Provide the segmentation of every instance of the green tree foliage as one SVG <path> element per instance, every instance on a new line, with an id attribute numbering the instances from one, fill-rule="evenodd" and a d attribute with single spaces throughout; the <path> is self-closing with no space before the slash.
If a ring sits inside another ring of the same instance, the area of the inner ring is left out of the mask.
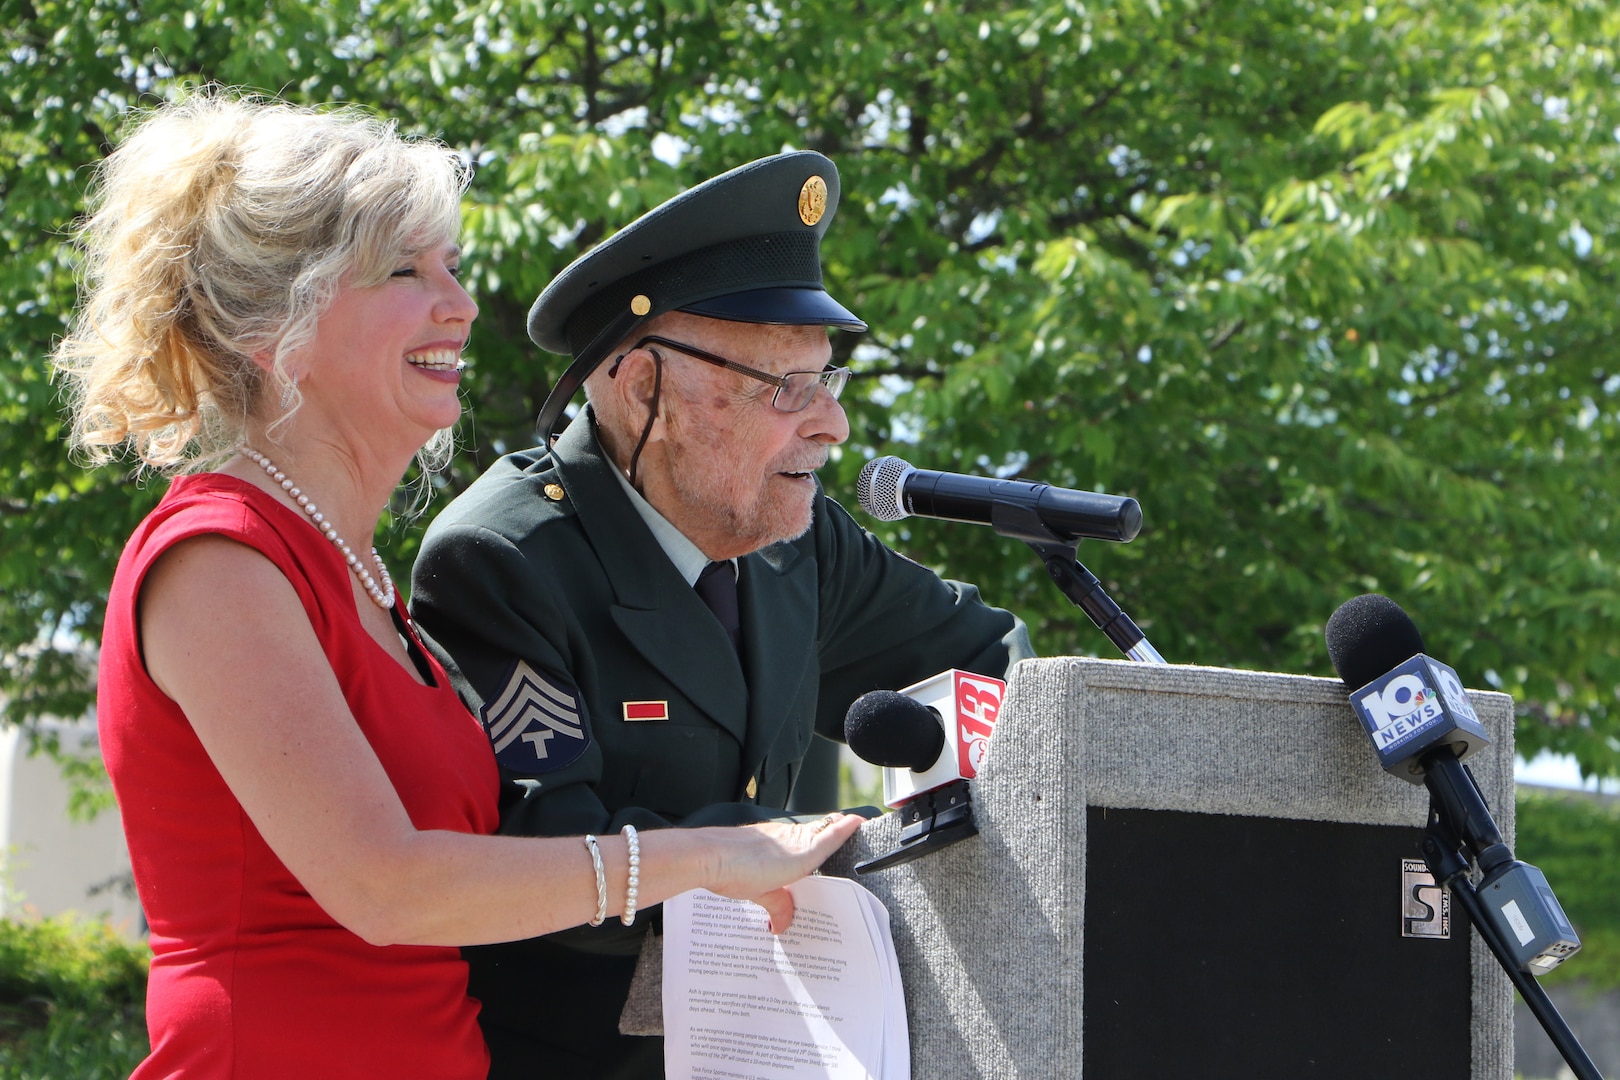
<path id="1" fill-rule="evenodd" d="M 1580 937 L 1583 950 L 1542 980 L 1580 980 L 1604 989 L 1620 988 L 1620 865 L 1620 804 L 1593 798 L 1524 789 L 1517 799 L 1516 856 L 1542 870 Z"/>
<path id="2" fill-rule="evenodd" d="M 0 920 L 0 1079 L 19 1080 L 72 1077 L 78 1080 L 116 1080 L 127 1077 L 149 1050 L 144 1014 L 148 956 L 145 947 L 132 943 L 103 924 L 58 920 Z"/>
<path id="3" fill-rule="evenodd" d="M 13 712 L 77 710 L 87 681 L 69 646 L 94 636 L 117 548 L 162 485 L 123 468 L 85 474 L 68 463 L 43 358 L 72 305 L 72 265 L 63 234 L 80 208 L 84 178 L 129 107 L 207 79 L 273 90 L 299 101 L 357 100 L 464 150 L 481 168 L 466 205 L 466 277 L 481 305 L 460 463 L 435 484 L 451 494 L 499 453 L 532 441 L 532 419 L 559 364 L 527 343 L 522 318 L 537 290 L 581 249 L 701 177 L 784 147 L 818 148 L 838 161 L 846 195 L 825 250 L 829 284 L 874 330 L 836 343 L 862 377 L 847 395 L 854 435 L 824 478 L 845 501 L 868 454 L 894 452 L 927 467 L 1008 474 L 1135 495 L 1147 524 L 1132 546 L 1085 545 L 1080 555 L 1171 661 L 1330 674 L 1320 628 L 1339 602 L 1366 590 L 1394 596 L 1466 682 L 1510 691 L 1522 703 L 1521 748 L 1574 751 L 1589 772 L 1620 774 L 1620 614 L 1612 528 L 1620 466 L 1609 459 L 1620 370 L 1614 339 L 1619 10 L 1604 0 L 1329 5 L 1318 0 L 1034 2 L 599 0 L 335 0 L 319 6 L 276 0 L 13 0 L 0 24 L 4 170 L 0 304 L 7 358 L 0 383 L 0 645 Z M 1051 585 L 1029 551 L 984 529 L 913 520 L 878 530 L 898 547 L 1027 615 L 1043 653 L 1115 650 Z M 398 522 L 384 550 L 402 572 L 418 531 Z"/>

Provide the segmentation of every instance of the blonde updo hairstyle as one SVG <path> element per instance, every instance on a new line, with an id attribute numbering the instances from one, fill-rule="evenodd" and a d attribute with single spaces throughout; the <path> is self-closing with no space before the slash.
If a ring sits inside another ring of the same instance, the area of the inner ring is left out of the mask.
<path id="1" fill-rule="evenodd" d="M 73 405 L 72 445 L 96 464 L 113 459 L 126 444 L 146 466 L 170 470 L 201 469 L 237 450 L 252 416 L 274 427 L 300 403 L 288 358 L 312 339 L 317 322 L 341 287 L 378 285 L 416 253 L 454 240 L 459 231 L 460 199 L 471 175 L 461 157 L 435 140 L 402 138 L 392 125 L 351 108 L 318 110 L 210 87 L 143 113 L 98 170 L 77 239 L 83 253 L 81 303 L 74 325 L 52 356 Z"/>

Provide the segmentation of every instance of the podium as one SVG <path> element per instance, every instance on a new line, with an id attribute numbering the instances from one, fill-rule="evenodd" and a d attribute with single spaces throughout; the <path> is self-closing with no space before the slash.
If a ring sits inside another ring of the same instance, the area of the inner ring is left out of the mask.
<path id="1" fill-rule="evenodd" d="M 1337 679 L 1068 657 L 1025 661 L 1015 667 L 984 766 L 971 788 L 979 835 L 905 864 L 861 877 L 888 909 L 906 990 L 914 1076 L 1009 1078 L 1382 1078 L 1512 1080 L 1513 992 L 1505 974 L 1456 909 L 1442 938 L 1446 912 L 1438 890 L 1410 878 L 1428 808 L 1428 790 L 1383 773 Z M 1467 761 L 1508 842 L 1514 829 L 1512 703 L 1507 694 L 1469 692 L 1493 743 Z M 868 823 L 824 871 L 849 875 L 855 863 L 892 850 L 899 840 L 897 814 Z"/>

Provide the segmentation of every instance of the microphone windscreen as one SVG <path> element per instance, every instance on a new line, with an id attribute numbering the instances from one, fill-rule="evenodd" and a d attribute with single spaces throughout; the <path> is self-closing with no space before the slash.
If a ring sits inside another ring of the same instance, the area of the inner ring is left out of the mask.
<path id="1" fill-rule="evenodd" d="M 1324 634 L 1330 660 L 1342 680 L 1352 690 L 1366 685 L 1410 658 L 1426 651 L 1422 637 L 1412 620 L 1395 602 L 1379 594 L 1363 594 L 1346 602 L 1328 619 Z"/>
<path id="2" fill-rule="evenodd" d="M 945 733 L 938 712 L 903 694 L 889 690 L 878 690 L 864 694 L 853 702 L 846 714 L 845 735 L 848 746 L 862 760 L 885 767 L 925 771 L 936 762 L 944 745 Z"/>
<path id="3" fill-rule="evenodd" d="M 894 456 L 886 456 L 871 460 L 863 468 L 857 480 L 857 499 L 863 510 L 879 521 L 897 521 L 909 516 L 900 497 L 900 485 L 907 473 L 912 472 L 912 466 L 901 458 Z"/>

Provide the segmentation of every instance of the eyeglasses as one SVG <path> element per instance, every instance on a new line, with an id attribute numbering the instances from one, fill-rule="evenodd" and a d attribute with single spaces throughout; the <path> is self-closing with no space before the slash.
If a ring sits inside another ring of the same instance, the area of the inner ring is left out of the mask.
<path id="1" fill-rule="evenodd" d="M 772 404 L 778 411 L 793 413 L 804 410 L 814 398 L 818 387 L 825 387 L 834 399 L 838 399 L 851 374 L 850 369 L 842 367 L 829 367 L 819 372 L 807 371 L 794 371 L 777 376 L 743 365 L 689 345 L 658 336 L 645 336 L 631 350 L 642 348 L 649 344 L 658 344 L 687 354 L 693 357 L 775 386 Z"/>

